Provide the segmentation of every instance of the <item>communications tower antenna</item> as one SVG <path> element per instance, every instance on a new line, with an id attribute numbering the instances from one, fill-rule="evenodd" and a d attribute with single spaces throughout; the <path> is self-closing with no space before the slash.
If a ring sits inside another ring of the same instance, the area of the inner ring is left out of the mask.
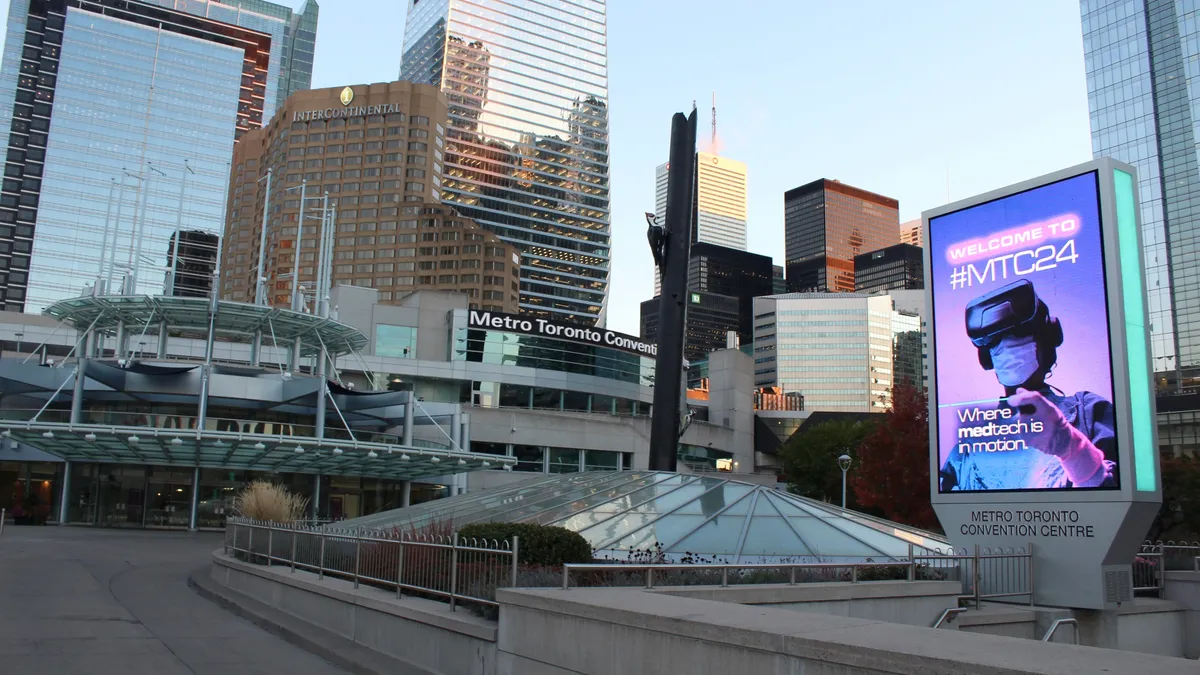
<path id="1" fill-rule="evenodd" d="M 712 109 L 711 132 L 711 145 L 713 153 L 716 154 L 717 150 L 717 120 L 716 103 L 715 90 L 712 95 Z"/>

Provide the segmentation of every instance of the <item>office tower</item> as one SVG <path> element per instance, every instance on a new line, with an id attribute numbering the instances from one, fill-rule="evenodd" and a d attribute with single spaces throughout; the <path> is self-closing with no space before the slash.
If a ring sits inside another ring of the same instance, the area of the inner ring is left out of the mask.
<path id="1" fill-rule="evenodd" d="M 684 357 L 689 361 L 694 362 L 707 358 L 710 352 L 727 347 L 729 331 L 738 331 L 739 319 L 739 301 L 737 297 L 689 290 L 685 338 Z M 641 327 L 641 337 L 648 342 L 658 340 L 659 297 L 641 303 L 640 309 Z"/>
<path id="2" fill-rule="evenodd" d="M 696 157 L 696 191 L 694 197 L 695 221 L 693 225 L 692 243 L 707 243 L 744 251 L 747 245 L 747 169 L 745 164 L 728 158 L 705 152 L 697 152 Z M 655 213 L 660 222 L 665 223 L 669 162 L 656 167 L 656 186 Z M 655 296 L 661 292 L 661 278 L 655 271 Z"/>
<path id="3" fill-rule="evenodd" d="M 901 243 L 908 244 L 919 247 L 923 247 L 923 229 L 922 220 L 920 218 L 900 224 L 900 237 Z"/>
<path id="4" fill-rule="evenodd" d="M 518 249 L 523 260 L 520 272 L 521 311 L 553 319 L 602 325 L 607 301 L 610 252 L 608 102 L 606 7 L 604 0 L 516 0 L 506 3 L 470 3 L 463 0 L 409 1 L 400 78 L 438 86 L 446 95 L 450 108 L 445 123 L 445 147 L 435 150 L 436 168 L 445 174 L 441 198 Z"/>
<path id="5" fill-rule="evenodd" d="M 890 406 L 890 391 L 895 384 L 906 379 L 919 386 L 924 386 L 924 354 L 921 316 L 925 302 L 922 291 L 893 291 L 886 294 L 844 293 L 792 293 L 755 299 L 755 387 L 777 387 L 784 392 L 803 394 L 805 410 L 882 412 Z"/>
<path id="6" fill-rule="evenodd" d="M 515 249 L 438 199 L 442 177 L 434 152 L 445 141 L 434 120 L 447 116 L 447 99 L 435 86 L 394 82 L 303 91 L 288 98 L 265 128 L 248 133 L 235 149 L 222 275 L 222 297 L 245 302 L 255 302 L 267 169 L 272 171 L 270 211 L 263 262 L 268 304 L 285 307 L 291 304 L 296 251 L 300 250 L 298 296 L 302 287 L 310 294 L 314 293 L 324 201 L 336 214 L 331 283 L 377 288 L 380 301 L 388 304 L 419 288 L 466 292 L 471 307 L 508 312 L 518 311 L 519 261 Z M 297 240 L 302 191 L 306 205 L 305 228 Z"/>
<path id="7" fill-rule="evenodd" d="M 891 290 L 924 289 L 923 264 L 923 253 L 920 247 L 905 243 L 901 243 L 882 249 L 858 255 L 854 258 L 855 278 L 855 291 L 868 293 Z"/>
<path id="8" fill-rule="evenodd" d="M 739 317 L 736 327 L 742 344 L 749 344 L 753 338 L 753 298 L 773 293 L 772 262 L 770 257 L 717 245 L 702 242 L 691 245 L 688 269 L 688 289 L 693 292 L 708 293 L 736 297 L 739 303 Z"/>
<path id="9" fill-rule="evenodd" d="M 168 268 L 164 283 L 163 294 L 168 295 L 190 297 L 206 297 L 210 295 L 216 270 L 220 238 L 215 234 L 205 231 L 181 231 L 171 235 L 167 252 Z"/>
<path id="10" fill-rule="evenodd" d="M 311 66 L 311 37 L 316 21 L 317 4 L 309 2 L 298 17 L 286 8 L 261 1 L 226 4 L 201 0 L 145 2 L 129 0 L 14 0 L 10 3 L 0 84 L 0 118 L 7 130 L 7 161 L 0 199 L 0 308 L 36 312 L 53 302 L 78 295 L 98 280 L 103 287 L 137 293 L 162 293 L 172 235 L 180 231 L 221 232 L 230 159 L 236 139 L 272 114 L 279 90 L 306 84 Z"/>
<path id="11" fill-rule="evenodd" d="M 821 179 L 785 192 L 785 261 L 788 290 L 794 292 L 822 291 L 847 292 L 854 290 L 854 257 L 861 253 L 876 250 L 900 243 L 897 200 L 844 184 L 835 180 Z"/>
<path id="12" fill-rule="evenodd" d="M 786 280 L 784 267 L 780 265 L 772 265 L 772 294 L 780 294 L 786 292 Z"/>
<path id="13" fill-rule="evenodd" d="M 1159 391 L 1200 389 L 1200 278 L 1196 240 L 1200 232 L 1200 170 L 1196 156 L 1197 122 L 1193 110 L 1200 101 L 1200 91 L 1193 87 L 1195 44 L 1200 37 L 1191 3 L 1166 0 L 1125 1 L 1082 0 L 1081 7 L 1093 150 L 1095 157 L 1110 156 L 1137 167 L 1153 362 Z"/>

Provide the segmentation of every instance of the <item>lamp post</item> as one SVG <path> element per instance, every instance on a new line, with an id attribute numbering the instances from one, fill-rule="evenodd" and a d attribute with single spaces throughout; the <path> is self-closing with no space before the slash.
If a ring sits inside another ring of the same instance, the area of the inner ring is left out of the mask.
<path id="1" fill-rule="evenodd" d="M 847 504 L 846 479 L 847 472 L 851 465 L 852 459 L 849 455 L 843 454 L 838 457 L 838 464 L 842 472 L 842 508 L 845 509 Z"/>

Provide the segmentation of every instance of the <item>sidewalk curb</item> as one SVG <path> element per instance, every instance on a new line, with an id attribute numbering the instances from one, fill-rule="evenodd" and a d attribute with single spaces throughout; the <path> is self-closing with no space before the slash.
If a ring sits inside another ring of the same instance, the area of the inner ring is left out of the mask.
<path id="1" fill-rule="evenodd" d="M 288 642 L 356 675 L 430 675 L 429 671 L 370 649 L 334 633 L 299 619 L 213 581 L 210 575 L 210 566 L 206 565 L 192 572 L 188 578 L 188 586 L 200 595 L 228 611 L 283 639 Z"/>

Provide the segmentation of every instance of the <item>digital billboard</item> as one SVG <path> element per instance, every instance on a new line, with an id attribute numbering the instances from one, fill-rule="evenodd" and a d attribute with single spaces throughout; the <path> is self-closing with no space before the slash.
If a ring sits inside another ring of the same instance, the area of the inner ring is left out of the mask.
<path id="1" fill-rule="evenodd" d="M 1096 170 L 928 218 L 929 292 L 935 380 L 933 429 L 938 460 L 937 488 L 940 493 L 1053 490 L 1118 490 L 1121 484 L 1109 314 L 1099 184 Z"/>

